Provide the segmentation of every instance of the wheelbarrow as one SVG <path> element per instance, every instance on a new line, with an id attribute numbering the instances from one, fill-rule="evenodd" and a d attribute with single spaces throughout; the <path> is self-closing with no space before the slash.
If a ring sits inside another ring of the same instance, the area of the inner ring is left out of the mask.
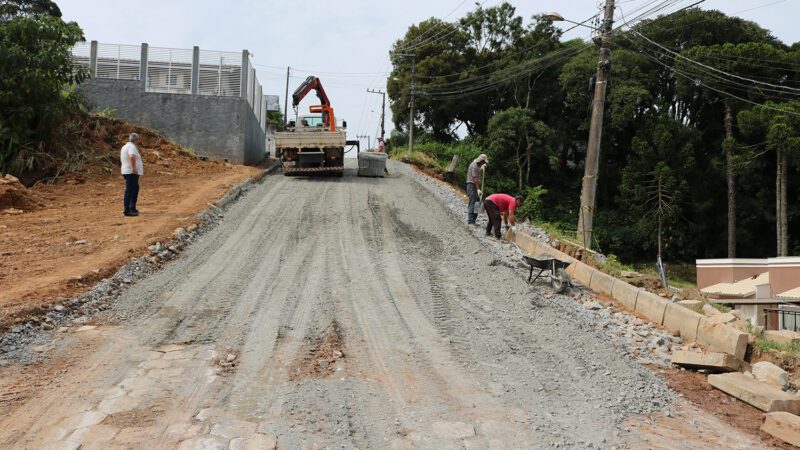
<path id="1" fill-rule="evenodd" d="M 530 284 L 534 282 L 541 277 L 549 279 L 550 285 L 556 293 L 563 293 L 571 284 L 569 277 L 565 269 L 572 263 L 570 262 L 543 255 L 534 257 L 523 255 L 524 260 L 530 267 L 528 282 Z M 534 269 L 539 269 L 534 279 L 533 275 Z"/>

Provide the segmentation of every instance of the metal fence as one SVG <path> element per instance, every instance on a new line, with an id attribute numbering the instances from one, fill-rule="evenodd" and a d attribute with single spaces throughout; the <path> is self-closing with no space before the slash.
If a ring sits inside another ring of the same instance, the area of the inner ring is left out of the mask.
<path id="1" fill-rule="evenodd" d="M 189 49 L 181 49 L 150 47 L 148 50 L 146 75 L 147 79 L 146 88 L 147 92 L 158 92 L 192 94 L 193 51 Z"/>
<path id="2" fill-rule="evenodd" d="M 233 96 L 237 97 L 241 95 L 241 79 L 242 71 L 241 66 L 242 56 L 241 52 L 221 52 L 217 51 L 199 50 L 199 58 L 198 95 L 225 96 Z"/>
<path id="3" fill-rule="evenodd" d="M 126 80 L 140 80 L 141 76 L 145 76 L 144 91 L 178 94 L 235 97 L 244 97 L 252 109 L 262 129 L 266 129 L 266 97 L 257 76 L 248 52 L 228 52 L 193 49 L 183 49 L 129 45 L 103 44 L 92 41 L 79 43 L 72 48 L 73 62 L 88 66 L 95 77 Z M 242 81 L 246 84 L 242 90 Z"/>

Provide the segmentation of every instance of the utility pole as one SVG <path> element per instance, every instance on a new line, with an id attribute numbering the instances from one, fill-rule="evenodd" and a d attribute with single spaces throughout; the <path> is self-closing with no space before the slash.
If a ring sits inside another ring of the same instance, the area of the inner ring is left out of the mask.
<path id="1" fill-rule="evenodd" d="M 289 84 L 290 72 L 290 68 L 288 65 L 287 67 L 286 82 L 285 99 L 284 120 L 284 125 L 288 124 L 288 92 Z"/>
<path id="2" fill-rule="evenodd" d="M 597 172 L 599 164 L 604 110 L 607 80 L 610 69 L 610 33 L 612 29 L 615 0 L 605 0 L 604 20 L 599 30 L 600 34 L 594 41 L 600 44 L 599 60 L 596 78 L 593 104 L 585 164 L 585 172 L 583 177 L 577 236 L 579 242 L 586 248 L 591 248 L 593 235 L 593 217 L 596 204 Z"/>
<path id="3" fill-rule="evenodd" d="M 368 145 L 367 150 L 370 150 L 371 148 L 371 136 L 367 135 L 356 135 L 357 139 L 362 140 L 360 139 L 365 139 L 368 141 Z"/>
<path id="4" fill-rule="evenodd" d="M 368 88 L 366 92 L 378 94 L 382 94 L 382 103 L 381 126 L 381 139 L 385 141 L 385 127 L 384 129 L 385 121 L 385 104 L 386 92 L 379 90 L 373 90 Z"/>
<path id="5" fill-rule="evenodd" d="M 409 107 L 410 105 L 409 126 L 409 135 L 408 148 L 409 152 L 413 152 L 414 126 L 414 113 L 415 81 L 415 66 L 416 54 L 396 54 L 399 56 L 410 57 L 412 60 L 412 67 L 410 85 L 410 100 Z"/>

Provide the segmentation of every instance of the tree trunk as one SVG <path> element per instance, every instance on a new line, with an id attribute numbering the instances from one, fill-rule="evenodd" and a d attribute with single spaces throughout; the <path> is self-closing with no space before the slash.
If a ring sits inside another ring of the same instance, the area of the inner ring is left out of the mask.
<path id="1" fill-rule="evenodd" d="M 781 150 L 777 150 L 776 196 L 776 212 L 777 246 L 777 256 L 788 256 L 788 221 L 787 198 L 787 159 L 785 154 Z"/>
<path id="2" fill-rule="evenodd" d="M 728 147 L 726 151 L 727 177 L 728 213 L 728 233 L 727 238 L 728 258 L 736 258 L 736 206 L 734 170 L 732 158 L 732 148 Z M 733 114 L 730 105 L 725 103 L 725 116 L 724 121 L 726 138 L 733 138 Z"/>
<path id="3" fill-rule="evenodd" d="M 529 144 L 526 147 L 526 177 L 525 181 L 529 184 L 531 183 L 531 177 L 532 155 L 532 150 Z M 522 186 L 520 190 L 520 195 L 523 193 Z"/>

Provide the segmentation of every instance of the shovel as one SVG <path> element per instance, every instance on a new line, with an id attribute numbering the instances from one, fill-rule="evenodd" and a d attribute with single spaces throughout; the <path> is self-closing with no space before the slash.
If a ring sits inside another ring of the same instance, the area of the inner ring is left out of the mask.
<path id="1" fill-rule="evenodd" d="M 485 176 L 485 169 L 482 169 L 481 174 L 481 195 L 479 198 L 479 200 L 474 203 L 474 212 L 479 215 L 482 215 L 485 211 L 484 203 L 482 199 L 483 195 L 483 188 L 485 188 L 484 182 Z"/>

